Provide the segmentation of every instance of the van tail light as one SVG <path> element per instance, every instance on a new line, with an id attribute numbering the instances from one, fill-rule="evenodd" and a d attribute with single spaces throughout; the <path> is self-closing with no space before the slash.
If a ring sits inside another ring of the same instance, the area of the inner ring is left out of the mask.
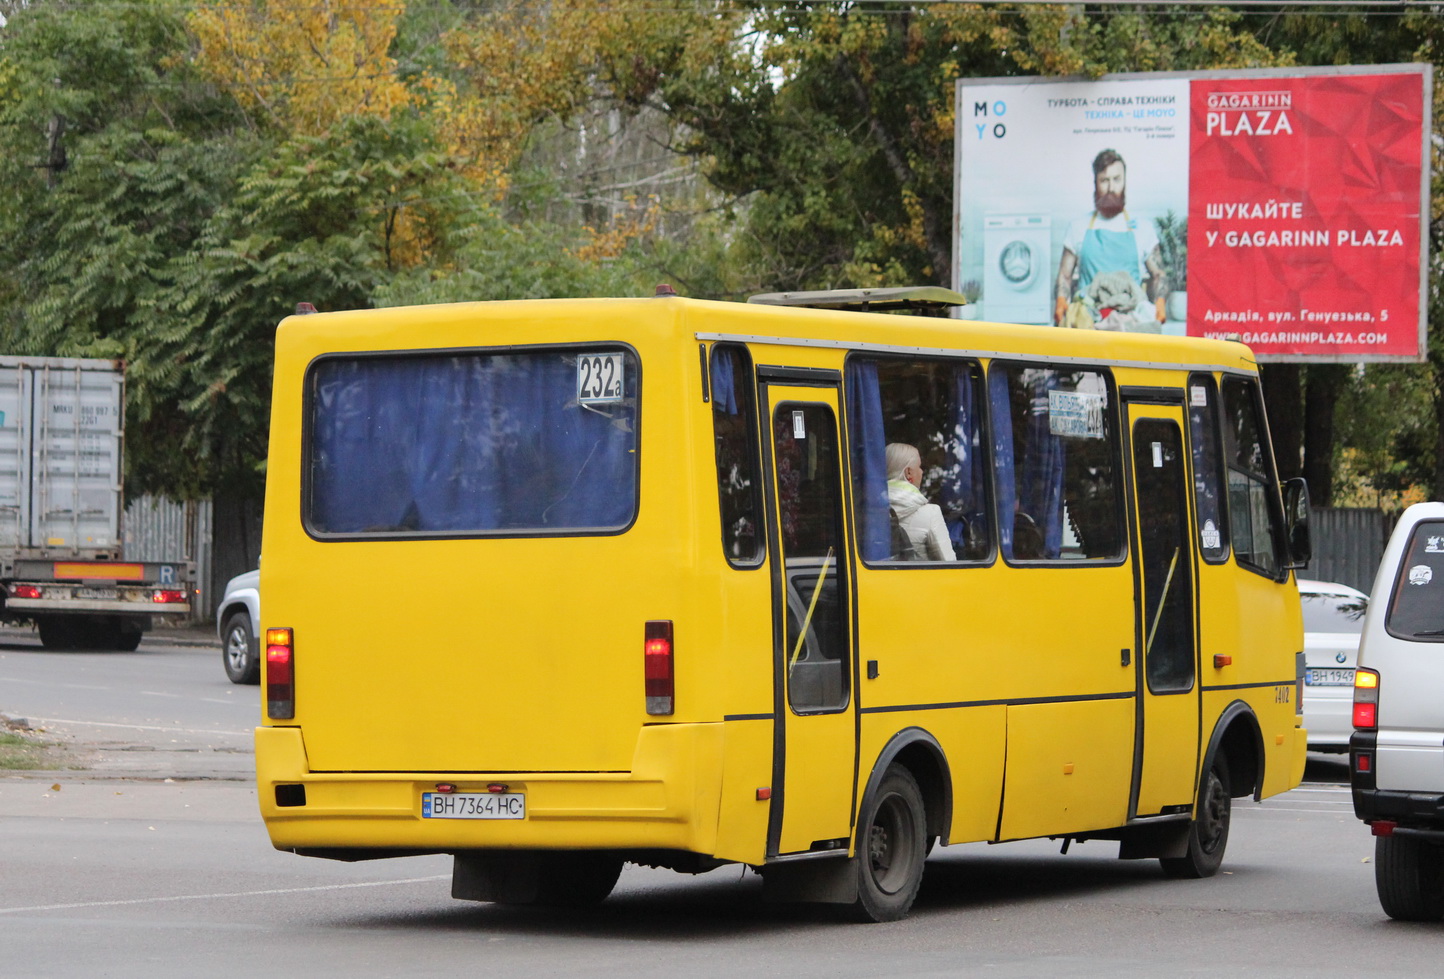
<path id="1" fill-rule="evenodd" d="M 295 715 L 294 684 L 294 651 L 292 630 L 288 628 L 265 629 L 266 645 L 266 659 L 265 668 L 267 717 L 271 719 L 293 719 Z"/>
<path id="2" fill-rule="evenodd" d="M 1371 730 L 1377 728 L 1377 713 L 1379 678 L 1377 671 L 1360 668 L 1355 671 L 1352 720 L 1355 728 L 1361 730 Z"/>
<path id="3" fill-rule="evenodd" d="M 646 712 L 652 715 L 672 715 L 674 710 L 673 622 L 669 620 L 654 620 L 645 622 L 644 645 L 644 672 Z"/>

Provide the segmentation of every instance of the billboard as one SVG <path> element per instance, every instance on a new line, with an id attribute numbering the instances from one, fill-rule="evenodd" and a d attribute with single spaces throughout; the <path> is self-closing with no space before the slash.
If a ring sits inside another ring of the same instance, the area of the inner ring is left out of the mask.
<path id="1" fill-rule="evenodd" d="M 1262 360 L 1304 362 L 1418 361 L 1425 357 L 1431 65 L 1411 65 L 1116 75 L 1082 81 L 1030 78 L 960 80 L 957 91 L 954 287 L 974 299 L 966 314 L 981 319 L 1081 328 L 1243 338 Z"/>

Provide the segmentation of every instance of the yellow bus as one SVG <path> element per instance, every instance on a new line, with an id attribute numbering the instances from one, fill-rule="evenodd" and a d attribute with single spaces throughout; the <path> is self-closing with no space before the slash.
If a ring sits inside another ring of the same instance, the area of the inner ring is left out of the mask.
<path id="1" fill-rule="evenodd" d="M 276 848 L 341 860 L 452 853 L 454 897 L 560 905 L 604 899 L 626 861 L 696 874 L 732 862 L 760 871 L 768 900 L 832 902 L 859 920 L 894 920 L 908 913 L 933 844 L 1026 839 L 1118 840 L 1120 858 L 1158 858 L 1169 876 L 1211 876 L 1223 860 L 1233 797 L 1266 797 L 1298 785 L 1303 769 L 1301 613 L 1290 570 L 1307 558 L 1306 492 L 1276 479 L 1254 357 L 1242 343 L 967 322 L 936 315 L 879 315 L 891 306 L 932 313 L 954 300 L 936 290 L 758 297 L 751 304 L 689 300 L 660 287 L 658 297 L 494 302 L 295 315 L 278 328 L 262 564 L 265 717 L 255 736 L 260 808 Z"/>

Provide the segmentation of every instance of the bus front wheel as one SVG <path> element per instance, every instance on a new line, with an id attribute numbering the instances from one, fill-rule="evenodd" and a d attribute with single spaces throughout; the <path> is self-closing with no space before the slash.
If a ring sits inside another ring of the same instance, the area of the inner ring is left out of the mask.
<path id="1" fill-rule="evenodd" d="M 892 766 L 886 772 L 874 792 L 870 793 L 860 814 L 856 861 L 858 877 L 858 900 L 850 909 L 857 920 L 878 922 L 899 920 L 906 916 L 916 897 L 922 877 L 927 843 L 925 812 L 921 792 L 912 774 L 902 766 Z"/>
<path id="2" fill-rule="evenodd" d="M 1166 876 L 1174 878 L 1204 878 L 1213 876 L 1221 866 L 1227 842 L 1231 820 L 1231 785 L 1226 757 L 1220 751 L 1215 757 L 1201 785 L 1195 815 L 1190 825 L 1186 856 L 1159 858 Z"/>

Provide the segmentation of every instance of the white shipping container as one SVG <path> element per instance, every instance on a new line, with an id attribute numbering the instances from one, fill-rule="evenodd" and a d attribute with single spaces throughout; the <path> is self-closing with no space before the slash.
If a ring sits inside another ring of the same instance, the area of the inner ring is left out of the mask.
<path id="1" fill-rule="evenodd" d="M 120 547 L 122 506 L 123 376 L 119 362 L 99 359 L 0 357 L 0 550 L 15 554 L 95 557 L 116 553 Z"/>

